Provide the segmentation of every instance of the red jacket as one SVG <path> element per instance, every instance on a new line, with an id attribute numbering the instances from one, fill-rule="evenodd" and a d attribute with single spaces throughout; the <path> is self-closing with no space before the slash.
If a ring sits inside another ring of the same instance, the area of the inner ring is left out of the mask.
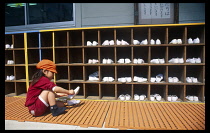
<path id="1" fill-rule="evenodd" d="M 38 97 L 44 89 L 45 90 L 52 90 L 53 87 L 57 85 L 52 82 L 46 77 L 42 76 L 34 85 L 29 87 L 28 90 L 26 99 L 25 106 L 27 107 L 33 104 L 34 104 Z"/>

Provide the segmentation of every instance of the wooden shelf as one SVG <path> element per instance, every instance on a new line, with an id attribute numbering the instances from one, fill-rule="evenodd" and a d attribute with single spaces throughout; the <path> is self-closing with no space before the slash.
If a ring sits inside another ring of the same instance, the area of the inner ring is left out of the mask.
<path id="1" fill-rule="evenodd" d="M 123 94 L 127 94 L 131 95 L 131 101 L 134 100 L 134 94 L 138 94 L 140 95 L 144 93 L 147 97 L 147 101 L 150 101 L 149 96 L 154 93 L 159 93 L 163 97 L 162 101 L 166 101 L 168 95 L 177 95 L 179 98 L 178 102 L 186 101 L 185 97 L 188 95 L 194 95 L 199 97 L 199 101 L 204 102 L 205 90 L 205 23 L 198 23 L 194 24 L 178 24 L 148 25 L 118 26 L 110 27 L 82 28 L 70 29 L 50 30 L 39 32 L 31 32 L 5 35 L 5 44 L 14 44 L 14 49 L 5 49 L 5 77 L 8 75 L 15 75 L 17 80 L 11 81 L 5 80 L 5 93 L 18 95 L 26 93 L 29 83 L 33 74 L 36 70 L 36 64 L 42 59 L 49 59 L 55 62 L 58 72 L 55 77 L 55 82 L 67 89 L 73 89 L 80 85 L 81 91 L 76 98 L 111 100 L 118 100 L 119 95 Z M 143 77 L 149 80 L 146 82 L 125 82 L 127 83 L 118 82 L 117 79 L 121 77 L 130 77 L 133 79 L 134 76 Z M 149 81 L 150 77 L 154 77 L 160 73 L 164 75 L 163 83 L 153 83 Z M 165 64 L 153 64 L 149 61 L 156 58 L 165 58 Z M 98 70 L 98 81 L 89 81 L 88 76 Z M 168 61 L 172 58 L 178 58 L 184 58 L 185 63 L 169 63 Z M 149 43 L 146 45 L 133 45 L 133 39 L 141 41 L 147 39 Z M 201 63 L 186 63 L 186 59 L 201 57 Z M 186 40 L 190 38 L 194 39 L 198 37 L 200 38 L 200 43 L 196 44 L 188 44 Z M 121 58 L 129 58 L 132 62 L 128 64 L 120 64 L 116 62 Z M 186 83 L 186 77 L 194 77 L 198 78 L 198 83 Z M 181 82 L 175 83 L 168 83 L 168 77 L 178 77 Z M 158 45 L 151 45 L 149 39 L 160 39 L 162 44 Z M 104 46 L 101 44 L 106 40 L 114 40 L 115 44 L 114 45 Z M 136 64 L 132 63 L 134 58 L 139 58 L 143 59 L 145 63 L 141 64 Z M 173 39 L 182 39 L 183 44 L 168 44 Z M 128 41 L 129 45 L 117 45 L 115 40 L 123 40 Z M 102 81 L 103 77 L 112 77 L 116 80 L 112 82 L 106 82 Z M 98 41 L 98 46 L 87 46 L 87 41 Z M 108 58 L 113 60 L 113 64 L 103 64 L 102 60 Z M 89 64 L 88 59 L 96 59 L 100 62 L 96 64 Z M 8 60 L 14 60 L 15 64 L 6 64 Z"/>

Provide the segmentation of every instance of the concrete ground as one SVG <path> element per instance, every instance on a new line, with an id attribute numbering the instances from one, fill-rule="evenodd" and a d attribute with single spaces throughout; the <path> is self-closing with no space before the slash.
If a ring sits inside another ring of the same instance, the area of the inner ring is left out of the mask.
<path id="1" fill-rule="evenodd" d="M 91 127 L 85 128 L 83 127 L 72 125 L 54 124 L 49 123 L 35 122 L 31 122 L 27 121 L 23 122 L 19 122 L 15 120 L 5 120 L 5 130 L 120 130 L 116 128 L 107 128 L 101 127 L 103 128 Z"/>

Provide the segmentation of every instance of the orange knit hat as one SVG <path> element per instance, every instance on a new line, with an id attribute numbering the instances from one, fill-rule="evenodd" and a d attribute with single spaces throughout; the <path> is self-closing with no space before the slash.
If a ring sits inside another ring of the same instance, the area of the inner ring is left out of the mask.
<path id="1" fill-rule="evenodd" d="M 55 63 L 50 60 L 46 59 L 44 59 L 40 61 L 36 66 L 37 69 L 43 69 L 48 70 L 52 72 L 57 73 L 56 68 L 56 67 Z"/>

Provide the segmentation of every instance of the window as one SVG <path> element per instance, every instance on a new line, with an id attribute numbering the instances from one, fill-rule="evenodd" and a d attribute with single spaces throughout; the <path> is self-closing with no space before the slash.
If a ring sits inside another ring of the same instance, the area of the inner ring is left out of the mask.
<path id="1" fill-rule="evenodd" d="M 71 3 L 5 3 L 5 23 L 6 31 L 9 30 L 24 30 L 39 29 L 66 27 L 74 26 L 75 24 L 75 4 Z"/>

